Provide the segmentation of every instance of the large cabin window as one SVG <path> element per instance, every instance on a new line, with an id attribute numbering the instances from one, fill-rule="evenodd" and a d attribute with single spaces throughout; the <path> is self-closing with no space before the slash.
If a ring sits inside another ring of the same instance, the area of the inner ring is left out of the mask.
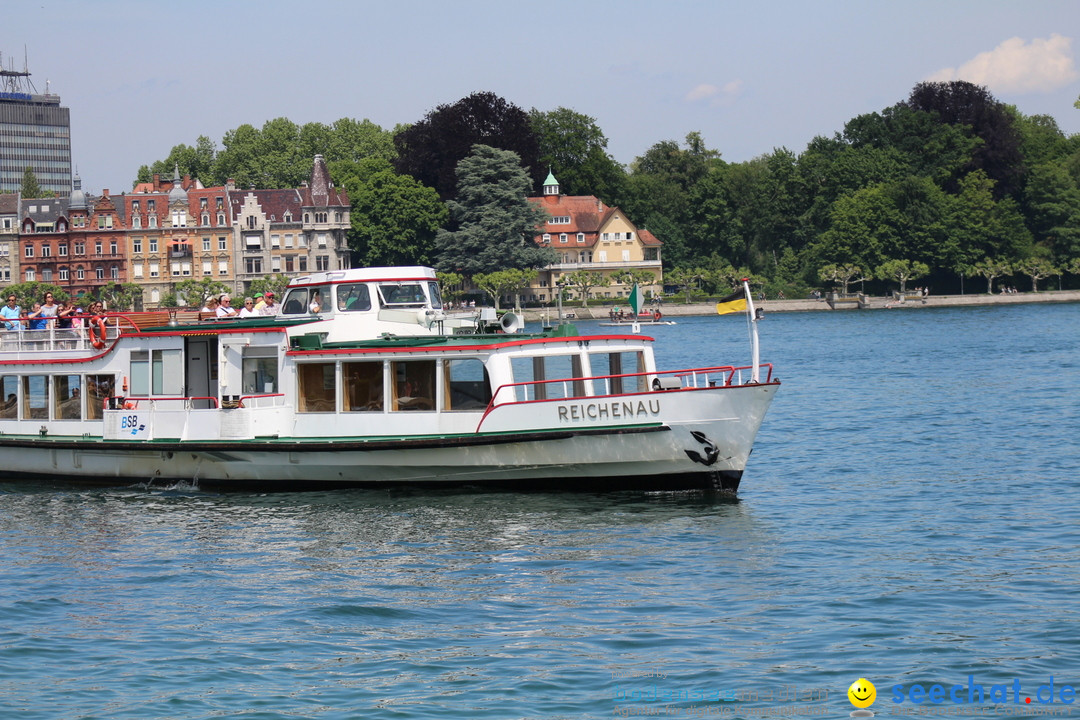
<path id="1" fill-rule="evenodd" d="M 276 347 L 245 347 L 243 351 L 242 365 L 243 391 L 244 395 L 274 394 L 278 393 L 278 364 Z"/>
<path id="2" fill-rule="evenodd" d="M 383 362 L 346 362 L 342 364 L 342 372 L 344 389 L 343 400 L 343 411 L 348 412 L 360 412 L 367 411 L 382 412 L 384 407 Z"/>
<path id="3" fill-rule="evenodd" d="M 42 375 L 23 376 L 23 418 L 28 419 L 48 419 L 49 414 L 48 397 L 49 393 L 48 376 Z"/>
<path id="4" fill-rule="evenodd" d="M 482 361 L 478 359 L 443 360 L 444 394 L 444 408 L 449 411 L 484 410 L 490 402 L 492 393 L 487 372 Z"/>
<path id="5" fill-rule="evenodd" d="M 330 312 L 328 287 L 315 287 L 311 288 L 293 288 L 288 291 L 283 301 L 281 315 L 293 315 L 316 314 Z"/>
<path id="6" fill-rule="evenodd" d="M 583 377 L 582 364 L 580 355 L 570 355 L 526 357 L 513 358 L 511 364 L 515 383 L 535 383 L 515 387 L 517 401 L 556 399 L 585 396 L 584 382 L 577 379 Z M 539 381 L 565 380 L 565 382 L 541 382 Z M 499 400 L 506 401 L 508 397 L 501 395 Z"/>
<path id="7" fill-rule="evenodd" d="M 297 366 L 297 371 L 299 387 L 298 398 L 298 412 L 304 413 L 325 412 L 336 412 L 336 371 L 334 363 L 304 363 Z"/>
<path id="8" fill-rule="evenodd" d="M 58 420 L 77 420 L 82 419 L 82 390 L 81 375 L 58 375 L 53 377 L 53 417 Z"/>
<path id="9" fill-rule="evenodd" d="M 435 410 L 435 384 L 436 364 L 435 360 L 391 362 L 392 398 L 392 411 Z"/>
<path id="10" fill-rule="evenodd" d="M 640 352 L 614 352 L 610 353 L 590 353 L 590 362 L 593 376 L 619 375 L 645 372 L 644 354 Z M 594 381 L 594 394 L 615 394 L 639 392 L 647 391 L 646 377 L 642 375 L 637 377 L 619 378 L 609 378 Z"/>
<path id="11" fill-rule="evenodd" d="M 86 411 L 86 420 L 99 420 L 103 418 L 103 411 L 106 399 L 115 395 L 115 375 L 87 375 L 85 384 L 87 400 Z"/>
<path id="12" fill-rule="evenodd" d="M 351 312 L 370 311 L 372 306 L 369 290 L 367 284 L 343 284 L 338 286 L 336 290 L 337 296 L 337 310 L 345 312 Z"/>
<path id="13" fill-rule="evenodd" d="M 0 419 L 16 419 L 18 416 L 18 401 L 17 397 L 18 389 L 18 376 L 2 376 L 0 379 L 0 396 L 3 400 L 0 406 Z"/>

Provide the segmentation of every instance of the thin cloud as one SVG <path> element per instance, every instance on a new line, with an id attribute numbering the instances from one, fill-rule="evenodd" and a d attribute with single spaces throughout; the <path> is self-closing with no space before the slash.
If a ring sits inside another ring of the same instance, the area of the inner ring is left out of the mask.
<path id="1" fill-rule="evenodd" d="M 981 53 L 958 68 L 947 68 L 937 71 L 926 79 L 932 81 L 944 81 L 963 80 L 987 87 L 996 92 L 1025 93 L 1050 92 L 1061 88 L 1080 78 L 1072 54 L 1071 39 L 1054 33 L 1047 39 L 1035 38 L 1029 43 L 1018 37 L 1008 39 L 991 51 Z"/>
<path id="2" fill-rule="evenodd" d="M 721 86 L 705 83 L 698 85 L 685 95 L 685 100 L 692 102 L 706 101 L 711 105 L 729 104 L 741 94 L 743 80 L 733 80 Z"/>

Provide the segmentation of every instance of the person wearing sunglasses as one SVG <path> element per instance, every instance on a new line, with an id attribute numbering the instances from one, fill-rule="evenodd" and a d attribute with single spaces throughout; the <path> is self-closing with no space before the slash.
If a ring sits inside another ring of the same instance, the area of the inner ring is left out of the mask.
<path id="1" fill-rule="evenodd" d="M 239 312 L 239 318 L 257 317 L 258 315 L 254 308 L 255 304 L 253 298 L 247 296 L 244 300 L 243 306 Z"/>
<path id="2" fill-rule="evenodd" d="M 12 294 L 7 296 L 7 302 L 0 310 L 0 317 L 4 317 L 4 326 L 6 330 L 18 331 L 22 329 L 22 324 L 19 320 L 22 311 L 17 301 L 17 297 Z"/>

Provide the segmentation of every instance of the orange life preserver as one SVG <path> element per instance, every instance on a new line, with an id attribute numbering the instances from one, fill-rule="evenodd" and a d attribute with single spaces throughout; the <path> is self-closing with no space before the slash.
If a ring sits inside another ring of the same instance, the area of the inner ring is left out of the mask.
<path id="1" fill-rule="evenodd" d="M 89 339 L 92 346 L 96 349 L 100 349 L 105 346 L 106 332 L 106 327 L 104 319 L 100 317 L 95 317 L 90 319 L 88 326 Z"/>
<path id="2" fill-rule="evenodd" d="M 654 322 L 655 321 L 659 321 L 662 317 L 662 313 L 658 310 L 656 310 L 653 315 Z"/>

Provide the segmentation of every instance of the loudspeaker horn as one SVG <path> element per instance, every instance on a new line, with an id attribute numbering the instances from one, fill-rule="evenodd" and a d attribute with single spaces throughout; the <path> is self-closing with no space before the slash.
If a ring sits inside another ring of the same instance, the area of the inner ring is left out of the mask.
<path id="1" fill-rule="evenodd" d="M 520 316 L 512 312 L 506 312 L 500 319 L 499 324 L 503 332 L 508 333 L 515 333 L 523 328 L 524 322 Z"/>

